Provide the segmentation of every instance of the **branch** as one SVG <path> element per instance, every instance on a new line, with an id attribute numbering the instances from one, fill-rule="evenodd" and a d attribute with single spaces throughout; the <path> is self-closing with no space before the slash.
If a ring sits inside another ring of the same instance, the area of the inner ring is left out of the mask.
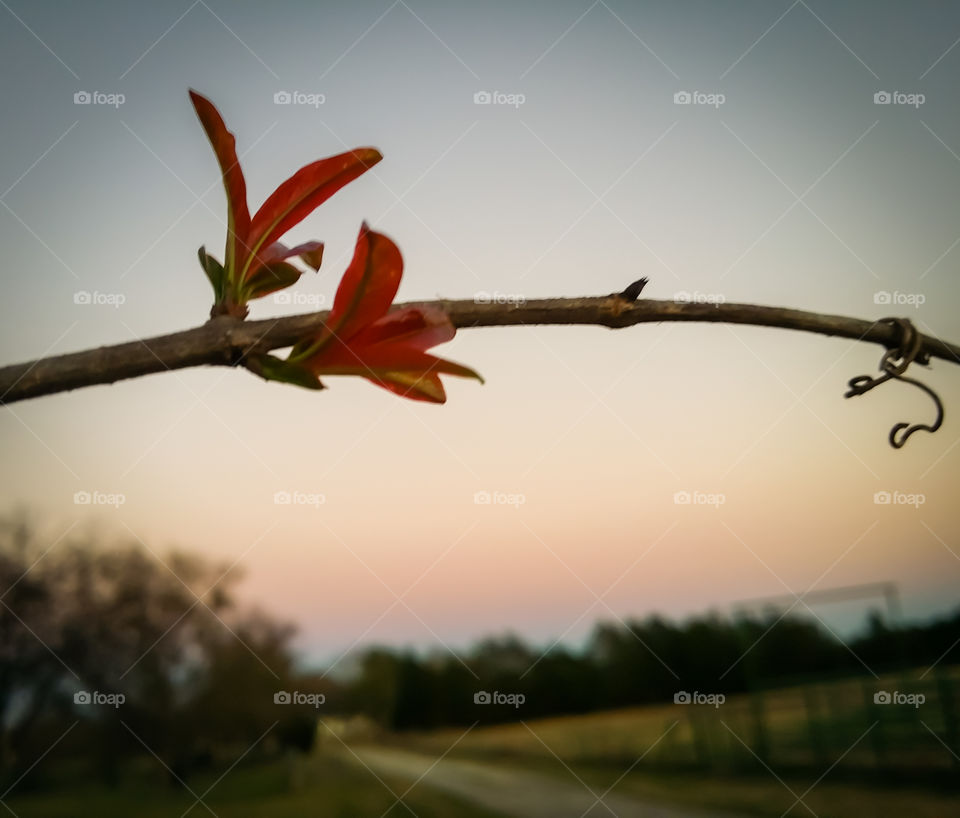
<path id="1" fill-rule="evenodd" d="M 320 329 L 329 312 L 321 312 L 248 322 L 231 316 L 220 316 L 199 327 L 171 334 L 69 354 L 54 356 L 0 368 L 0 404 L 166 371 L 202 365 L 241 366 L 247 354 L 287 347 Z M 632 302 L 618 295 L 534 300 L 520 304 L 476 303 L 471 300 L 439 300 L 425 303 L 445 311 L 457 328 L 533 325 L 597 325 L 616 329 L 649 322 L 680 321 L 746 324 L 806 331 L 879 344 L 891 350 L 902 341 L 897 326 L 855 318 L 748 304 L 709 304 L 642 299 Z M 960 346 L 922 334 L 919 361 L 929 356 L 960 364 Z"/>

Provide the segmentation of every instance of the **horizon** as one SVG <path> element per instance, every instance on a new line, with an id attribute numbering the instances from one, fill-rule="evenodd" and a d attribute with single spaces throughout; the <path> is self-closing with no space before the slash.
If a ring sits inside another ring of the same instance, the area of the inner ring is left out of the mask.
<path id="1" fill-rule="evenodd" d="M 0 239 L 7 251 L 0 325 L 4 364 L 167 333 L 205 322 L 213 296 L 195 255 L 199 246 L 222 258 L 226 210 L 216 160 L 190 104 L 188 87 L 209 96 L 236 137 L 252 209 L 299 166 L 356 146 L 375 145 L 386 158 L 323 205 L 284 240 L 327 242 L 322 269 L 302 276 L 288 301 L 269 296 L 251 304 L 253 320 L 328 307 L 363 220 L 397 241 L 406 264 L 398 299 L 606 295 L 646 275 L 644 298 L 748 302 L 860 317 L 909 316 L 923 333 L 960 341 L 959 303 L 960 115 L 952 82 L 960 66 L 960 9 L 922 2 L 905 14 L 897 3 L 689 4 L 469 4 L 362 2 L 343 9 L 289 1 L 270 10 L 221 2 L 93 3 L 78 7 L 18 0 L 0 7 L 0 43 L 10 81 L 1 86 Z M 447 379 L 445 406 L 415 405 L 355 378 L 328 377 L 323 393 L 260 381 L 248 372 L 204 366 L 5 405 L 0 413 L 3 513 L 23 507 L 43 521 L 45 548 L 95 528 L 163 554 L 176 545 L 247 572 L 239 597 L 299 626 L 296 650 L 317 657 L 376 642 L 449 648 L 512 627 L 532 640 L 584 640 L 595 621 L 726 609 L 746 599 L 895 580 L 908 621 L 954 606 L 960 579 L 960 519 L 954 512 L 960 457 L 960 378 L 950 361 L 908 371 L 940 394 L 947 411 L 943 428 L 893 451 L 886 436 L 897 421 L 928 422 L 934 406 L 914 387 L 892 383 L 854 401 L 843 398 L 850 378 L 877 370 L 880 346 L 756 326 L 663 323 L 616 330 L 578 326 L 463 329 L 436 354 L 477 369 L 487 383 Z M 864 610 L 863 603 L 808 612 L 843 636 Z"/>

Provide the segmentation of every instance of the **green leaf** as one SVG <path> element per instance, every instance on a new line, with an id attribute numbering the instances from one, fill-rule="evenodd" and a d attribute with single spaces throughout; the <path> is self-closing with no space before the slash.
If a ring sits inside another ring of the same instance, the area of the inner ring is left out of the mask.
<path id="1" fill-rule="evenodd" d="M 299 363 L 284 361 L 268 354 L 251 357 L 247 363 L 247 367 L 258 374 L 266 380 L 270 380 L 289 383 L 309 389 L 318 390 L 325 388 L 316 375 L 308 368 Z"/>
<path id="2" fill-rule="evenodd" d="M 290 286 L 298 281 L 303 271 L 286 262 L 275 262 L 275 263 L 259 267 L 252 277 L 244 284 L 243 289 L 246 299 L 259 298 Z"/>
<path id="3" fill-rule="evenodd" d="M 213 288 L 215 295 L 215 302 L 220 303 L 223 299 L 224 295 L 225 275 L 223 266 L 213 257 L 207 254 L 203 245 L 198 251 L 198 255 L 201 265 L 209 280 Z"/>

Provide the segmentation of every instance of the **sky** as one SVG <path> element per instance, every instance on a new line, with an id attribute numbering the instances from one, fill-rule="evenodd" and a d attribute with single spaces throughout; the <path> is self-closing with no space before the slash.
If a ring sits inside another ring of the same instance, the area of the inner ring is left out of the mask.
<path id="1" fill-rule="evenodd" d="M 301 279 L 285 304 L 268 297 L 251 305 L 254 319 L 328 307 L 363 220 L 398 243 L 406 264 L 398 300 L 495 296 L 516 299 L 615 293 L 643 274 L 651 280 L 643 297 L 757 303 L 867 318 L 907 316 L 924 332 L 959 342 L 960 182 L 960 7 L 938 2 L 462 2 L 61 2 L 3 0 L 0 4 L 0 241 L 4 249 L 0 364 L 185 330 L 206 320 L 213 295 L 195 257 L 199 246 L 222 258 L 226 206 L 216 162 L 188 100 L 190 87 L 211 98 L 236 136 L 252 209 L 302 164 L 355 147 L 373 145 L 386 157 L 289 233 L 288 241 L 325 240 L 324 268 Z M 378 643 L 455 651 L 488 634 L 512 630 L 542 644 L 585 639 L 595 621 L 731 610 L 743 600 L 874 582 L 896 582 L 906 617 L 923 617 L 955 607 L 960 579 L 960 521 L 955 508 L 960 450 L 960 368 L 945 360 L 911 371 L 940 392 L 948 414 L 940 432 L 916 435 L 898 452 L 886 443 L 891 425 L 932 420 L 933 403 L 909 385 L 889 384 L 853 401 L 842 398 L 849 378 L 877 371 L 881 347 L 797 332 L 741 326 L 665 323 L 612 331 L 598 326 L 464 329 L 437 353 L 480 370 L 487 383 L 449 379 L 444 407 L 404 401 L 359 379 L 330 378 L 323 393 L 261 382 L 244 370 L 188 369 L 13 404 L 0 410 L 0 512 L 30 509 L 50 551 L 86 534 L 145 546 L 161 557 L 174 547 L 193 549 L 242 572 L 241 597 L 297 624 L 304 661 L 331 662 L 357 646 Z M 842 635 L 881 599 L 793 607 Z"/>

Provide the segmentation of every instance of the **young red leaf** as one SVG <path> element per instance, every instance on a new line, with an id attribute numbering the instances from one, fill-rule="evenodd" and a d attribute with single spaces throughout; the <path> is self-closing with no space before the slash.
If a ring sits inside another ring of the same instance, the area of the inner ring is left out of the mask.
<path id="1" fill-rule="evenodd" d="M 378 378 L 368 377 L 369 381 L 398 395 L 410 399 L 443 404 L 446 400 L 446 394 L 439 376 L 434 373 L 420 376 L 402 372 L 386 373 Z"/>
<path id="2" fill-rule="evenodd" d="M 335 339 L 314 357 L 307 359 L 302 363 L 317 375 L 352 375 L 364 377 L 372 383 L 405 397 L 439 403 L 445 402 L 445 393 L 439 375 L 444 374 L 475 378 L 483 382 L 482 377 L 472 369 L 404 345 L 392 345 L 385 343 L 371 347 L 355 346 Z"/>
<path id="3" fill-rule="evenodd" d="M 482 377 L 472 369 L 427 353 L 425 349 L 454 337 L 455 330 L 446 315 L 438 310 L 431 310 L 432 316 L 427 319 L 422 308 L 414 307 L 389 314 L 350 338 L 334 337 L 317 353 L 309 358 L 313 366 L 324 374 L 348 374 L 379 377 L 382 373 L 400 371 L 425 375 L 432 372 L 476 378 L 482 382 Z M 392 320 L 399 315 L 402 320 Z"/>
<path id="4" fill-rule="evenodd" d="M 332 309 L 327 323 L 333 332 L 342 337 L 349 337 L 359 330 L 385 315 L 397 293 L 402 276 L 403 263 L 400 251 L 394 243 L 384 235 L 369 230 L 368 224 L 362 223 L 353 258 L 339 284 Z"/>
<path id="5" fill-rule="evenodd" d="M 273 243 L 346 184 L 359 176 L 382 159 L 382 155 L 374 148 L 360 148 L 312 163 L 302 168 L 277 188 L 254 215 L 251 221 L 248 244 L 251 257 L 258 255 L 263 249 Z M 241 277 L 245 277 L 250 271 L 244 265 L 241 269 Z"/>
<path id="6" fill-rule="evenodd" d="M 289 248 L 279 242 L 275 242 L 260 254 L 255 265 L 251 265 L 248 275 L 248 279 L 256 275 L 257 268 L 262 265 L 268 265 L 278 261 L 283 261 L 294 256 L 298 256 L 316 272 L 320 267 L 324 248 L 323 242 L 317 241 L 311 241 Z"/>
<path id="7" fill-rule="evenodd" d="M 384 342 L 408 345 L 421 351 L 453 339 L 456 331 L 449 318 L 442 310 L 426 305 L 395 310 L 388 313 L 374 323 L 357 332 L 351 339 L 352 343 L 364 346 L 371 346 Z"/>
<path id="8" fill-rule="evenodd" d="M 323 242 L 314 242 L 301 245 L 293 249 L 298 252 L 299 258 L 316 272 L 321 266 L 324 248 Z M 317 245 L 309 248 L 308 244 Z"/>
<path id="9" fill-rule="evenodd" d="M 346 338 L 386 314 L 396 294 L 402 275 L 402 257 L 396 245 L 384 235 L 370 231 L 365 221 L 361 226 L 353 257 L 339 284 L 325 330 L 316 336 L 303 339 L 294 346 L 290 357 L 300 359 L 314 354 L 335 337 Z"/>
<path id="10" fill-rule="evenodd" d="M 445 312 L 430 307 L 414 307 L 388 312 L 402 277 L 402 258 L 396 245 L 386 236 L 372 231 L 364 224 L 360 231 L 354 256 L 341 281 L 325 330 L 318 335 L 301 341 L 291 351 L 288 361 L 302 364 L 318 375 L 359 375 L 392 392 L 412 399 L 443 403 L 446 395 L 438 375 L 442 373 L 483 379 L 472 369 L 427 353 L 426 349 L 453 338 L 456 331 Z"/>
<path id="11" fill-rule="evenodd" d="M 249 214 L 244 176 L 236 152 L 235 136 L 228 131 L 222 118 L 211 101 L 190 89 L 190 97 L 196 112 L 214 151 L 221 169 L 228 206 L 228 226 L 224 266 L 229 276 L 245 256 L 251 220 Z"/>

